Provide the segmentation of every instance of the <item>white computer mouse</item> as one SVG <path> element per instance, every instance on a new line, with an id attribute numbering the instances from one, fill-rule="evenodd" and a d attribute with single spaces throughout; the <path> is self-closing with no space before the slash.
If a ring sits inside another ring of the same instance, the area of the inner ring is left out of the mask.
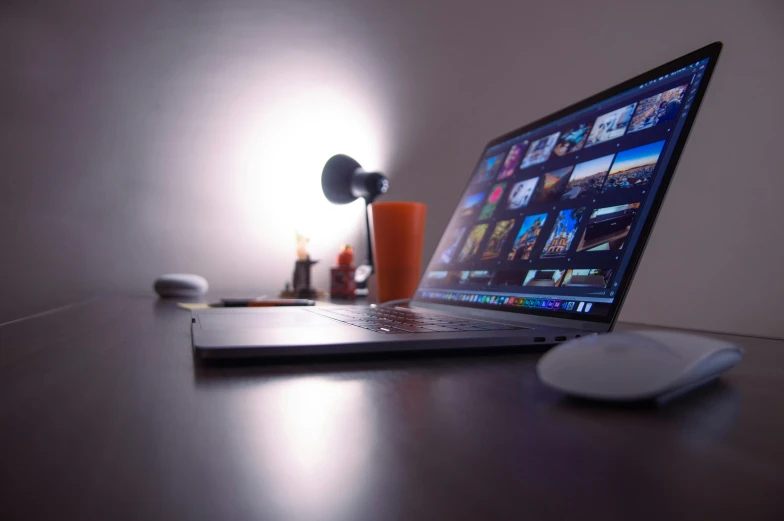
<path id="1" fill-rule="evenodd" d="M 662 402 L 693 389 L 714 379 L 741 360 L 743 353 L 742 349 L 732 343 L 692 334 L 668 331 L 633 331 L 591 335 L 566 342 L 545 353 L 538 362 L 537 371 L 542 383 L 570 395 L 601 400 L 630 401 L 654 399 Z"/>
<path id="2" fill-rule="evenodd" d="M 161 298 L 192 298 L 199 297 L 205 294 L 209 288 L 207 280 L 203 277 L 198 275 L 192 274 L 173 273 L 163 275 L 157 278 L 154 283 L 154 289 Z"/>

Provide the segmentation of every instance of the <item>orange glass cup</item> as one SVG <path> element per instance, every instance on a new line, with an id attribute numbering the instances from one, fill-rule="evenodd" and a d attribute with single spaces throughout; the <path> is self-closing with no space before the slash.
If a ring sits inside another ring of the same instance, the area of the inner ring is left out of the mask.
<path id="1" fill-rule="evenodd" d="M 369 208 L 372 242 L 374 270 L 376 281 L 378 303 L 400 299 L 408 299 L 412 297 L 418 285 L 421 274 L 421 262 L 426 214 L 426 204 L 413 202 L 383 202 L 371 204 Z"/>

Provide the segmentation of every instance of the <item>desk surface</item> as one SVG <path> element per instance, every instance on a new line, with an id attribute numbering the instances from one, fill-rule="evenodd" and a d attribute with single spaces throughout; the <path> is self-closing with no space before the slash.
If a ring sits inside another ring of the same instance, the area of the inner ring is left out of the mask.
<path id="1" fill-rule="evenodd" d="M 485 355 L 420 356 L 308 363 L 200 367 L 191 357 L 188 314 L 170 303 L 141 297 L 92 301 L 0 327 L 0 516 L 4 519 L 340 520 L 657 519 L 784 519 L 784 341 L 727 336 L 747 348 L 746 360 L 714 385 L 663 408 L 598 406 L 566 399 L 540 385 L 533 369 L 540 353 L 508 352 Z"/>

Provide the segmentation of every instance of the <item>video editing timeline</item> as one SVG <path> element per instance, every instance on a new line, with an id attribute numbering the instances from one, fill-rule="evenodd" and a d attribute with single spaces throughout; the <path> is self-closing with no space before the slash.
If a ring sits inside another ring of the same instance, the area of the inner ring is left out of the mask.
<path id="1" fill-rule="evenodd" d="M 553 312 L 608 314 L 619 288 L 619 284 L 660 181 L 657 174 L 665 168 L 708 60 L 702 60 L 491 147 L 484 152 L 428 268 L 416 298 L 479 307 L 501 306 Z"/>

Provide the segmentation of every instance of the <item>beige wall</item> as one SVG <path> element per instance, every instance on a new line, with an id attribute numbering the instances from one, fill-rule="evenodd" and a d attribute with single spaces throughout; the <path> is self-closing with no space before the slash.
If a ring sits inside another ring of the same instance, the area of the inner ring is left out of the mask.
<path id="1" fill-rule="evenodd" d="M 20 2 L 0 7 L 0 115 L 0 234 L 3 238 L 0 322 L 79 296 L 106 291 L 145 292 L 156 274 L 171 271 L 201 272 L 218 289 L 274 293 L 290 275 L 295 228 L 312 235 L 313 255 L 326 260 L 315 272 L 319 285 L 326 286 L 326 267 L 341 242 L 361 243 L 360 206 L 336 208 L 323 203 L 318 192 L 319 168 L 331 153 L 344 152 L 388 173 L 393 187 L 387 199 L 417 199 L 430 205 L 425 252 L 432 252 L 481 147 L 490 138 L 711 41 L 724 40 L 726 47 L 623 313 L 623 320 L 784 337 L 780 308 L 784 287 L 780 276 L 783 170 L 777 148 L 781 136 L 784 33 L 784 8 L 781 1 L 538 2 L 356 1 L 327 0 L 115 2 L 78 0 L 70 2 Z"/>

